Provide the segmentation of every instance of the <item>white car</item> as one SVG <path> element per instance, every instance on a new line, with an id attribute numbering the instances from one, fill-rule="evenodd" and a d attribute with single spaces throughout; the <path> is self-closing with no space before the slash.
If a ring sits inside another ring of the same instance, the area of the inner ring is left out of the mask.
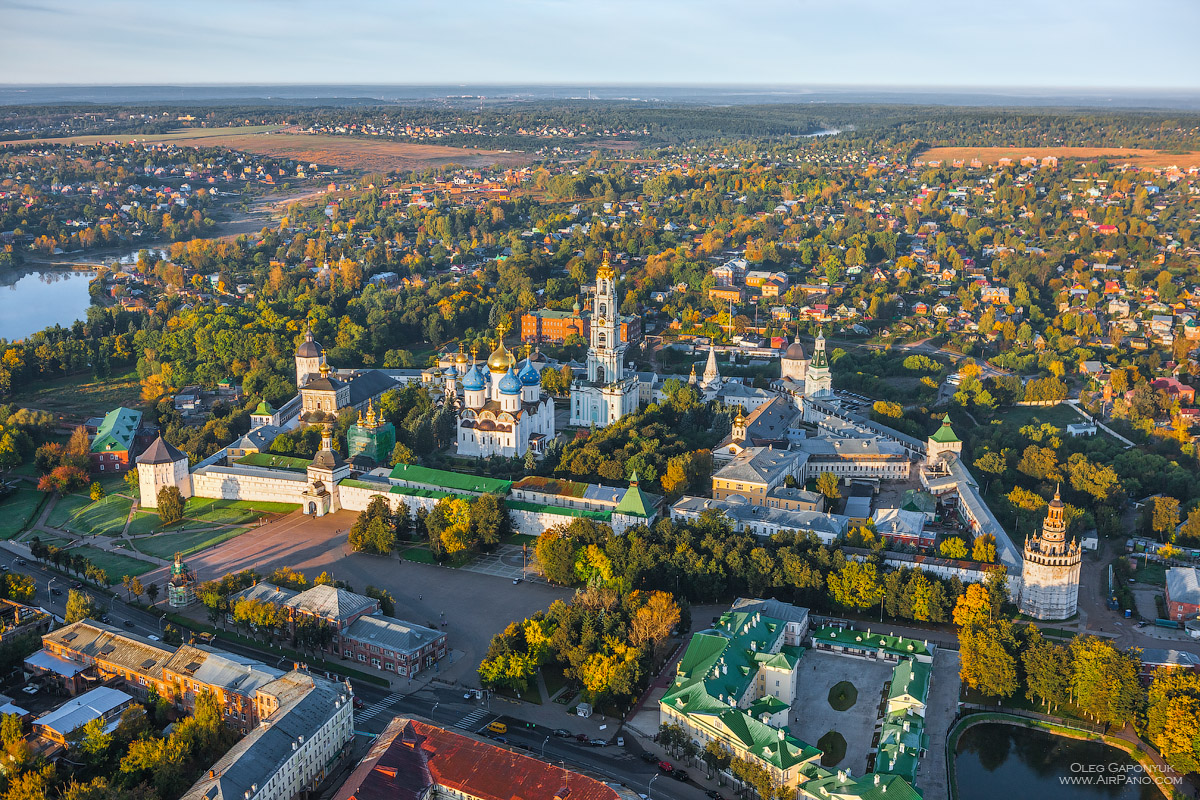
<path id="1" fill-rule="evenodd" d="M 150 634 L 146 637 L 150 640 L 155 641 L 160 641 L 160 637 L 156 635 L 152 634 Z"/>

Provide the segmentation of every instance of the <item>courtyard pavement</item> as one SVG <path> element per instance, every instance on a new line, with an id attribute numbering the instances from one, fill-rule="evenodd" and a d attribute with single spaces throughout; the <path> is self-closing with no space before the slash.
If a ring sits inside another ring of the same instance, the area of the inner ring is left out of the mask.
<path id="1" fill-rule="evenodd" d="M 948 730 L 956 715 L 961 682 L 959 675 L 960 663 L 959 652 L 940 648 L 936 653 L 926 709 L 926 731 L 929 737 L 928 753 L 919 762 L 916 778 L 917 786 L 926 798 L 949 797 L 947 782 L 947 769 L 945 748 Z"/>
<path id="2" fill-rule="evenodd" d="M 866 772 L 867 758 L 872 745 L 873 733 L 884 686 L 891 678 L 893 667 L 887 663 L 810 650 L 806 650 L 799 664 L 796 701 L 789 716 L 789 728 L 792 734 L 815 747 L 822 736 L 831 731 L 838 731 L 846 740 L 846 756 L 836 767 L 849 769 L 855 776 Z M 858 692 L 857 702 L 845 711 L 836 711 L 828 701 L 830 689 L 840 681 L 850 681 Z"/>
<path id="3" fill-rule="evenodd" d="M 478 687 L 477 668 L 493 635 L 503 630 L 510 622 L 522 620 L 547 607 L 556 599 L 568 599 L 573 592 L 531 580 L 512 585 L 512 578 L 385 557 L 350 552 L 346 545 L 346 532 L 358 515 L 343 511 L 315 519 L 297 512 L 214 547 L 186 560 L 201 582 L 250 568 L 265 576 L 283 565 L 305 572 L 311 582 L 324 570 L 361 592 L 369 585 L 389 590 L 395 599 L 397 619 L 439 628 L 443 619 L 451 648 L 455 651 L 452 663 L 441 663 L 434 675 L 444 683 Z M 157 581 L 161 585 L 168 576 L 164 569 L 142 577 L 143 582 Z M 406 692 L 410 687 L 405 679 L 393 678 L 393 689 Z M 520 572 L 518 548 L 516 571 Z M 204 618 L 201 609 L 196 618 Z"/>

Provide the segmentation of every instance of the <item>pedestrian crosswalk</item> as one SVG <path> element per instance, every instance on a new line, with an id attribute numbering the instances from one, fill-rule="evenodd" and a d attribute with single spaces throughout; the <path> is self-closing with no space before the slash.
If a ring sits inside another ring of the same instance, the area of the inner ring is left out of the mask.
<path id="1" fill-rule="evenodd" d="M 393 695 L 389 696 L 356 712 L 356 717 L 360 720 L 365 720 L 374 717 L 388 709 L 397 698 Z"/>
<path id="2" fill-rule="evenodd" d="M 489 713 L 483 709 L 476 709 L 460 720 L 455 725 L 455 727 L 466 730 L 474 730 L 481 726 L 480 723 Z"/>

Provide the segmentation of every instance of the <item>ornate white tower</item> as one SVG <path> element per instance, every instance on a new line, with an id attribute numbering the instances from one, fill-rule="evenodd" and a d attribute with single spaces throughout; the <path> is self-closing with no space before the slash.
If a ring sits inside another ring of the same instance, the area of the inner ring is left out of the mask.
<path id="1" fill-rule="evenodd" d="M 1020 612 L 1036 619 L 1057 620 L 1069 618 L 1077 612 L 1079 582 L 1081 566 L 1081 552 L 1078 542 L 1066 542 L 1065 509 L 1057 489 L 1040 532 L 1026 539 L 1023 555 L 1022 586 L 1019 603 Z"/>
<path id="2" fill-rule="evenodd" d="M 587 359 L 588 380 L 601 385 L 619 382 L 623 376 L 623 359 L 626 347 L 622 339 L 615 284 L 615 274 L 609 262 L 609 254 L 606 249 L 602 265 L 598 271 L 590 330 L 590 347 Z"/>
<path id="3" fill-rule="evenodd" d="M 826 351 L 825 340 L 822 328 L 818 333 L 816 340 L 812 359 L 807 368 L 805 379 L 805 395 L 819 399 L 833 396 L 832 379 Z"/>
<path id="4" fill-rule="evenodd" d="M 787 349 L 781 358 L 781 378 L 801 382 L 806 380 L 809 363 L 806 352 L 800 341 L 798 328 L 795 340 Z"/>
<path id="5" fill-rule="evenodd" d="M 191 497 L 193 493 L 187 454 L 170 445 L 160 435 L 150 446 L 137 457 L 140 503 L 143 508 L 157 508 L 158 493 L 167 486 L 176 486 L 184 499 Z"/>
<path id="6" fill-rule="evenodd" d="M 590 331 L 590 347 L 587 355 L 586 378 L 575 382 L 572 388 L 571 416 L 570 424 L 579 426 L 608 425 L 637 410 L 639 383 L 635 374 L 625 375 L 624 368 L 626 345 L 622 339 L 615 284 L 617 276 L 610 263 L 610 253 L 606 250 L 597 275 Z"/>
<path id="7" fill-rule="evenodd" d="M 719 387 L 721 379 L 715 354 L 715 347 L 711 343 L 706 365 L 701 382 L 701 387 L 706 390 L 714 390 Z"/>

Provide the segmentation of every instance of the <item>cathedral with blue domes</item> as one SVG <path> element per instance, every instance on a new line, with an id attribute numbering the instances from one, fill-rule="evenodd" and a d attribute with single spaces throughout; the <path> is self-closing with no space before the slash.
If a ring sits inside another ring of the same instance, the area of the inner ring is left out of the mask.
<path id="1" fill-rule="evenodd" d="M 538 456 L 555 436 L 554 402 L 542 388 L 540 372 L 528 355 L 520 365 L 503 344 L 504 326 L 499 329 L 500 341 L 484 365 L 466 361 L 465 353 L 444 373 L 446 401 L 458 408 L 456 444 L 458 455 L 485 457 L 523 457 L 530 449 Z M 461 380 L 461 396 L 458 387 Z"/>

